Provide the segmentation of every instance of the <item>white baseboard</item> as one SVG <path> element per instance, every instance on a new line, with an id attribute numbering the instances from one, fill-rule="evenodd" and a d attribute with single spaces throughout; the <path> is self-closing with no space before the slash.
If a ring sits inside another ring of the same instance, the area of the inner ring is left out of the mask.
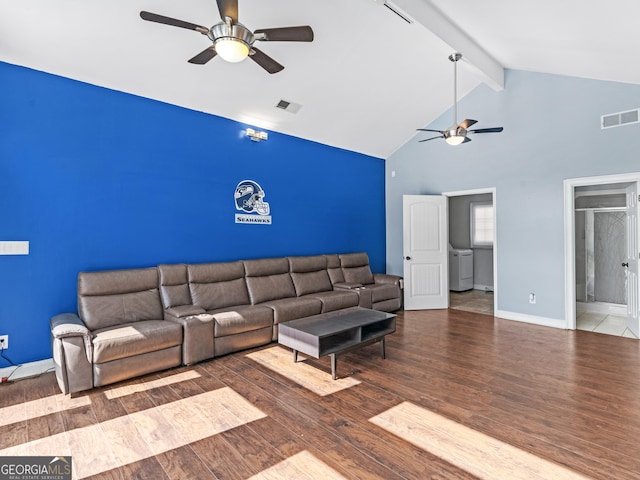
<path id="1" fill-rule="evenodd" d="M 563 329 L 567 329 L 567 322 L 563 320 L 537 316 L 501 310 L 497 310 L 494 315 L 500 318 L 534 324 L 539 325 Z"/>
<path id="2" fill-rule="evenodd" d="M 26 363 L 16 367 L 13 366 L 0 369 L 0 378 L 10 377 L 10 381 L 33 376 L 39 375 L 48 371 L 53 371 L 54 367 L 54 363 L 52 358 L 39 361 Z"/>
<path id="3" fill-rule="evenodd" d="M 473 287 L 474 290 L 489 291 L 493 292 L 493 286 L 483 285 L 478 284 L 474 284 Z"/>

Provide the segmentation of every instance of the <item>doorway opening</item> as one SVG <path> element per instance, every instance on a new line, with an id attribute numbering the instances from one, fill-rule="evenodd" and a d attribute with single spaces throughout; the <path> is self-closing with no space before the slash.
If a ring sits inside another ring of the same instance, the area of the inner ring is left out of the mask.
<path id="1" fill-rule="evenodd" d="M 638 266 L 638 246 L 637 205 L 640 174 L 624 174 L 601 177 L 565 180 L 565 310 L 568 328 L 633 338 L 638 338 L 637 288 Z"/>
<path id="2" fill-rule="evenodd" d="M 626 271 L 623 266 L 626 258 L 627 189 L 632 185 L 628 183 L 590 185 L 575 187 L 574 192 L 575 218 L 576 296 L 576 329 L 627 337 L 637 338 L 626 326 L 627 308 Z"/>
<path id="3" fill-rule="evenodd" d="M 497 307 L 496 267 L 497 263 L 496 254 L 495 189 L 474 190 L 442 193 L 448 198 L 449 268 L 449 308 L 478 313 L 493 315 Z"/>

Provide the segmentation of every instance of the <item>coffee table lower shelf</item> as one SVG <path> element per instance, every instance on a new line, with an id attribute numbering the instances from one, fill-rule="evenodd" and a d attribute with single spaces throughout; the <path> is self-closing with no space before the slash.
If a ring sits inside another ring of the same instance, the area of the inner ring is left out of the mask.
<path id="1" fill-rule="evenodd" d="M 297 362 L 299 352 L 317 359 L 328 355 L 331 360 L 332 379 L 336 380 L 337 360 L 337 355 L 380 341 L 381 351 L 381 358 L 386 358 L 385 347 L 385 336 L 395 332 L 396 323 L 394 314 L 356 307 L 335 312 L 331 312 L 301 319 L 280 323 L 278 327 L 278 343 L 293 349 L 293 361 Z"/>

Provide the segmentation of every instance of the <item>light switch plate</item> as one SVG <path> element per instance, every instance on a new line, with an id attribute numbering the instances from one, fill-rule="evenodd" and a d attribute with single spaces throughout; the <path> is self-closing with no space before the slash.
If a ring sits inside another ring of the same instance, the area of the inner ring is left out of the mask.
<path id="1" fill-rule="evenodd" d="M 29 241 L 0 241 L 0 255 L 29 255 Z"/>

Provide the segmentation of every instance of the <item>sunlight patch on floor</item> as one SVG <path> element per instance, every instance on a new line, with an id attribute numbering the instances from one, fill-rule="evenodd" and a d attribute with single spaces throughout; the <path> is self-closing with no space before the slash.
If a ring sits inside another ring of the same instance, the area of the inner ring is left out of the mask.
<path id="1" fill-rule="evenodd" d="M 265 417 L 266 415 L 230 388 L 225 387 L 217 390 L 196 395 L 93 425 L 76 429 L 0 450 L 0 456 L 52 456 L 73 456 L 74 478 L 83 478 L 94 475 L 165 452 L 169 451 Z"/>
<path id="2" fill-rule="evenodd" d="M 271 467 L 249 478 L 248 480 L 277 480 L 288 479 L 311 480 L 319 479 L 326 480 L 346 480 L 343 476 L 307 451 L 302 451 Z"/>
<path id="3" fill-rule="evenodd" d="M 304 362 L 304 355 L 299 354 L 299 361 L 294 364 L 292 351 L 279 346 L 270 347 L 247 355 L 247 357 L 265 366 L 281 375 L 286 377 L 320 396 L 326 396 L 357 385 L 361 382 L 351 378 L 339 378 L 333 381 L 330 373 L 323 371 Z M 329 362 L 329 356 L 324 359 Z M 338 359 L 338 369 L 340 364 Z"/>
<path id="4" fill-rule="evenodd" d="M 91 404 L 89 397 L 85 397 L 71 398 L 62 394 L 58 394 L 10 406 L 0 408 L 0 427 L 15 423 L 48 415 L 66 410 L 70 410 L 79 407 Z"/>
<path id="5" fill-rule="evenodd" d="M 573 471 L 457 423 L 444 417 L 409 402 L 404 402 L 370 419 L 372 423 L 437 456 L 463 470 L 482 479 L 491 480 L 499 478 L 514 480 L 575 480 L 579 479 L 584 480 L 589 478 Z"/>
<path id="6" fill-rule="evenodd" d="M 157 379 L 111 388 L 105 389 L 104 394 L 109 399 L 113 399 L 136 393 L 186 381 L 201 377 L 201 375 L 195 371 L 191 370 Z"/>

